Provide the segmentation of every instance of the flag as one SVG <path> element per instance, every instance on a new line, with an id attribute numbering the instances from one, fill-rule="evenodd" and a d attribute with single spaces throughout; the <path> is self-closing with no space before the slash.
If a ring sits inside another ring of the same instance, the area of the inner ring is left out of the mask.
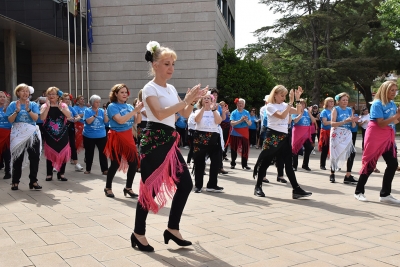
<path id="1" fill-rule="evenodd" d="M 92 16 L 90 0 L 87 0 L 87 16 L 86 21 L 87 19 L 87 25 L 88 39 L 87 44 L 90 50 L 91 52 L 92 50 L 92 43 L 94 42 L 93 38 L 92 29 Z"/>
<path id="2" fill-rule="evenodd" d="M 68 0 L 68 2 L 69 12 L 75 16 L 79 15 L 78 14 L 78 8 L 79 0 Z"/>

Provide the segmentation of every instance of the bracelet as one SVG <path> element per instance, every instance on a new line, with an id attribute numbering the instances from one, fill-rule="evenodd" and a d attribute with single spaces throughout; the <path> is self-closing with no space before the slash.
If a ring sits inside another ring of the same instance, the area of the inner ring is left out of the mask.
<path id="1" fill-rule="evenodd" d="M 298 104 L 300 103 L 300 100 L 297 100 L 295 101 L 297 105 Z"/>
<path id="2" fill-rule="evenodd" d="M 213 109 L 212 112 L 216 111 L 216 109 Z"/>
<path id="3" fill-rule="evenodd" d="M 293 105 L 293 103 L 288 103 L 288 105 L 292 107 Z"/>
<path id="4" fill-rule="evenodd" d="M 196 101 L 194 101 L 189 105 L 194 106 L 196 103 Z"/>
<path id="5" fill-rule="evenodd" d="M 31 109 L 27 110 L 26 109 L 27 113 L 31 112 Z"/>

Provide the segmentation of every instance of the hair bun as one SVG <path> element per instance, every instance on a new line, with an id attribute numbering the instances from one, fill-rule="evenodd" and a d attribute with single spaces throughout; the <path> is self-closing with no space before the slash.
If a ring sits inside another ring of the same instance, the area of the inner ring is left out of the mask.
<path id="1" fill-rule="evenodd" d="M 153 62 L 153 56 L 151 52 L 149 51 L 147 51 L 145 55 L 145 60 L 148 62 Z"/>

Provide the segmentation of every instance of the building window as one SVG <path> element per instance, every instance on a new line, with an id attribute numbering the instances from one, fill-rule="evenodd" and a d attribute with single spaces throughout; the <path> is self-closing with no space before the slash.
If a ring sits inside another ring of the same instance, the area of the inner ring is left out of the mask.
<path id="1" fill-rule="evenodd" d="M 228 18 L 227 16 L 229 15 L 227 14 L 228 12 L 228 7 L 227 0 L 222 0 L 222 12 L 223 16 L 227 22 Z"/>
<path id="2" fill-rule="evenodd" d="M 235 37 L 235 22 L 232 16 L 231 17 L 231 24 L 230 22 L 231 26 L 230 27 L 230 31 L 233 37 Z"/>
<path id="3" fill-rule="evenodd" d="M 217 0 L 217 4 L 221 12 L 222 12 L 221 5 L 221 0 Z"/>

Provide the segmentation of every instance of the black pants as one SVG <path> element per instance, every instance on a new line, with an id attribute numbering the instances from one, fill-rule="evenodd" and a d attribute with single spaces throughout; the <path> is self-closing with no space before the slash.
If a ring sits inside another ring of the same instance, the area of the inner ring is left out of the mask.
<path id="1" fill-rule="evenodd" d="M 231 166 L 235 166 L 236 164 L 236 162 L 235 162 L 237 158 L 237 152 L 231 149 Z M 242 156 L 241 159 L 241 163 L 242 167 L 248 166 L 247 165 L 247 163 L 248 159 Z"/>
<path id="2" fill-rule="evenodd" d="M 229 135 L 230 129 L 231 128 L 227 127 L 222 129 L 223 133 L 223 138 L 225 146 L 224 150 L 223 148 L 222 157 L 223 159 L 227 157 L 227 153 L 228 147 L 227 143 Z"/>
<path id="3" fill-rule="evenodd" d="M 255 145 L 257 144 L 256 140 L 257 142 L 256 138 L 257 140 L 257 130 L 255 129 L 249 129 L 249 139 L 250 145 Z"/>
<path id="4" fill-rule="evenodd" d="M 74 160 L 78 160 L 77 153 L 77 151 L 75 141 L 75 128 L 72 122 L 68 127 L 69 143 L 71 151 L 71 159 Z"/>
<path id="5" fill-rule="evenodd" d="M 106 184 L 106 188 L 112 188 L 112 182 L 115 175 L 120 165 L 117 160 L 111 160 L 111 163 L 109 168 L 108 169 Z M 132 188 L 133 181 L 137 170 L 137 165 L 138 165 L 136 161 L 132 161 L 134 162 L 128 162 L 129 165 L 127 173 L 126 188 Z M 119 157 L 119 159 L 121 159 L 121 155 L 117 156 L 118 155 L 112 155 L 114 156 L 113 158 L 115 159 Z"/>
<path id="6" fill-rule="evenodd" d="M 397 157 L 393 157 L 393 147 L 391 150 L 386 152 L 382 154 L 383 159 L 384 159 L 387 165 L 386 169 L 385 170 L 382 182 L 382 188 L 380 192 L 380 197 L 385 197 L 391 194 L 391 191 L 392 181 L 395 174 L 398 166 L 398 162 Z M 359 178 L 355 192 L 355 194 L 365 193 L 365 185 L 370 175 L 373 171 L 373 169 L 369 170 L 367 170 L 367 174 L 361 174 Z"/>
<path id="7" fill-rule="evenodd" d="M 211 161 L 209 173 L 209 180 L 207 184 L 207 188 L 213 188 L 217 186 L 217 179 L 222 157 L 221 156 L 221 147 L 218 143 L 218 145 L 209 146 L 205 147 L 201 147 L 199 151 L 195 155 L 194 159 L 195 165 L 195 187 L 201 189 L 203 186 L 203 180 L 205 167 L 206 163 L 205 164 L 206 155 L 209 155 L 210 161 Z"/>
<path id="8" fill-rule="evenodd" d="M 191 161 L 193 156 L 193 130 L 189 130 L 188 137 L 188 143 L 190 147 L 190 149 L 187 156 L 187 162 L 189 165 Z"/>
<path id="9" fill-rule="evenodd" d="M 261 187 L 263 178 L 266 176 L 266 172 L 272 161 L 275 156 L 277 159 L 281 159 L 281 162 L 279 166 L 281 166 L 282 162 L 284 163 L 285 167 L 285 171 L 288 178 L 291 184 L 293 189 L 299 187 L 292 165 L 292 157 L 291 146 L 289 138 L 291 139 L 290 134 L 285 141 L 282 142 L 286 142 L 285 143 L 278 152 L 274 155 L 272 154 L 265 158 L 259 168 L 256 185 L 257 187 Z M 268 135 L 268 131 L 270 131 L 271 130 L 267 129 L 267 137 Z"/>
<path id="10" fill-rule="evenodd" d="M 47 176 L 52 176 L 53 174 L 53 166 L 51 161 L 50 160 L 46 160 L 46 170 Z M 57 170 L 60 175 L 63 175 L 65 173 L 66 163 L 63 163 L 61 166 L 60 170 Z"/>
<path id="11" fill-rule="evenodd" d="M 183 147 L 186 146 L 187 146 L 186 137 L 186 128 L 184 128 L 176 127 L 176 131 L 179 133 L 180 137 L 180 143 Z"/>
<path id="12" fill-rule="evenodd" d="M 302 166 L 303 167 L 308 167 L 309 164 L 309 160 L 311 152 L 313 149 L 313 147 L 310 141 L 310 140 L 307 139 L 303 145 L 304 145 L 303 161 Z M 296 168 L 298 167 L 298 155 L 300 154 L 293 154 L 293 167 Z"/>
<path id="13" fill-rule="evenodd" d="M 10 173 L 10 162 L 11 158 L 10 149 L 5 149 L 2 153 L 0 159 L 1 157 L 1 165 L 3 165 L 5 169 L 5 173 L 8 174 Z M 3 163 L 4 161 L 4 165 Z"/>
<path id="14" fill-rule="evenodd" d="M 364 150 L 364 140 L 366 131 L 367 130 L 361 127 L 362 133 L 362 150 Z"/>
<path id="15" fill-rule="evenodd" d="M 107 158 L 104 153 L 104 149 L 106 145 L 107 141 L 107 135 L 106 137 L 98 138 L 90 138 L 83 136 L 83 140 L 85 149 L 86 169 L 86 171 L 91 171 L 93 160 L 95 147 L 96 145 L 99 151 L 99 160 L 102 173 L 103 172 L 108 170 L 108 163 Z"/>
<path id="16" fill-rule="evenodd" d="M 284 172 L 284 159 L 281 154 L 281 156 L 277 158 L 276 159 L 277 175 L 277 177 L 283 177 L 284 173 L 283 170 Z"/>
<path id="17" fill-rule="evenodd" d="M 173 229 L 179 230 L 179 225 L 181 217 L 189 195 L 193 187 L 193 183 L 188 169 L 184 166 L 183 173 L 178 174 L 179 181 L 176 185 L 177 189 L 173 198 L 170 210 L 168 225 L 168 228 Z M 143 209 L 143 208 L 139 201 L 137 204 L 136 211 L 135 227 L 134 232 L 140 235 L 144 235 L 146 230 L 146 221 L 148 213 L 148 210 Z M 185 161 L 182 155 L 178 152 L 178 159 L 181 164 L 185 164 Z"/>
<path id="18" fill-rule="evenodd" d="M 320 167 L 326 167 L 326 160 L 328 155 L 329 149 L 329 142 L 327 145 L 323 146 L 322 145 L 322 149 L 320 159 Z"/>
<path id="19" fill-rule="evenodd" d="M 30 147 L 25 151 L 13 162 L 12 177 L 12 183 L 17 184 L 21 181 L 20 180 L 22 173 L 22 166 L 24 155 L 24 153 L 28 153 L 30 169 L 29 180 L 30 178 L 30 183 L 34 183 L 37 182 L 37 175 L 39 166 L 40 156 L 39 158 L 40 152 L 40 144 L 39 140 L 37 140 L 33 143 L 32 147 Z"/>

